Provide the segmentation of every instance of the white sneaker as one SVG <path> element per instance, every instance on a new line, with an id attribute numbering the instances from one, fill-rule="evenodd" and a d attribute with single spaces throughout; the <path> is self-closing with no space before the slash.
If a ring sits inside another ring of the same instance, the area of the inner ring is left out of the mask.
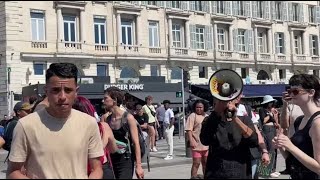
<path id="1" fill-rule="evenodd" d="M 276 174 L 280 176 L 282 174 L 279 172 L 273 172 Z"/>
<path id="2" fill-rule="evenodd" d="M 171 155 L 166 155 L 168 156 L 163 159 L 166 160 L 172 160 L 173 158 L 173 156 Z"/>
<path id="3" fill-rule="evenodd" d="M 156 147 L 153 147 L 152 151 L 155 152 L 159 151 L 157 150 Z"/>
<path id="4" fill-rule="evenodd" d="M 271 172 L 270 177 L 275 178 L 279 178 L 280 175 L 279 174 L 274 172 L 275 173 L 272 173 Z"/>

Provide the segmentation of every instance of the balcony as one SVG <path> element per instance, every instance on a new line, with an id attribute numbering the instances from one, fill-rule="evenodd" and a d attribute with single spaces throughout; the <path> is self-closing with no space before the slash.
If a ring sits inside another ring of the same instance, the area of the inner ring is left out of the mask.
<path id="1" fill-rule="evenodd" d="M 312 57 L 311 56 L 312 62 L 319 62 L 319 56 L 313 56 Z"/>
<path id="2" fill-rule="evenodd" d="M 259 60 L 266 61 L 270 61 L 271 59 L 271 55 L 268 53 L 262 53 L 258 55 L 259 59 Z"/>
<path id="3" fill-rule="evenodd" d="M 139 46 L 137 45 L 128 45 L 122 44 L 118 46 L 118 53 L 121 55 L 138 55 L 139 53 Z"/>
<path id="4" fill-rule="evenodd" d="M 197 56 L 204 57 L 208 56 L 208 55 L 207 51 L 199 51 L 198 49 L 197 54 Z"/>
<path id="5" fill-rule="evenodd" d="M 219 51 L 221 57 L 232 58 L 232 52 L 230 51 Z"/>
<path id="6" fill-rule="evenodd" d="M 109 49 L 108 45 L 96 44 L 95 45 L 95 51 L 108 51 Z"/>
<path id="7" fill-rule="evenodd" d="M 31 47 L 34 48 L 47 48 L 47 42 L 31 42 Z"/>
<path id="8" fill-rule="evenodd" d="M 245 53 L 239 53 L 240 60 L 241 59 L 249 59 L 249 54 Z"/>
<path id="9" fill-rule="evenodd" d="M 282 54 L 276 54 L 275 57 L 276 61 L 282 62 L 286 62 L 286 55 Z"/>
<path id="10" fill-rule="evenodd" d="M 295 55 L 296 62 L 297 61 L 306 61 L 306 55 Z"/>
<path id="11" fill-rule="evenodd" d="M 176 55 L 183 55 L 188 56 L 188 49 L 186 48 L 180 48 L 176 47 L 178 48 L 174 47 L 176 48 L 172 48 L 172 52 L 174 52 L 171 54 Z"/>
<path id="12" fill-rule="evenodd" d="M 149 49 L 149 53 L 156 54 L 161 54 L 161 48 L 151 47 Z"/>
<path id="13" fill-rule="evenodd" d="M 79 42 L 64 42 L 64 44 L 65 48 L 69 49 L 73 49 L 77 50 L 82 49 L 82 44 Z"/>

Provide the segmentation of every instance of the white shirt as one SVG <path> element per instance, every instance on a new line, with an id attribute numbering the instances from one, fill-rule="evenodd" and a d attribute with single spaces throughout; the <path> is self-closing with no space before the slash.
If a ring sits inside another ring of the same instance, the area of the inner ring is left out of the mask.
<path id="1" fill-rule="evenodd" d="M 171 110 L 170 108 L 166 110 L 165 114 L 164 123 L 169 124 L 170 124 L 171 117 L 172 118 L 174 118 L 174 114 L 172 110 L 172 108 Z"/>
<path id="2" fill-rule="evenodd" d="M 244 105 L 243 104 L 239 104 L 238 108 L 237 109 L 237 116 L 248 116 L 248 113 Z M 252 119 L 253 124 L 258 124 L 259 117 L 260 116 L 256 114 L 252 112 L 251 111 L 252 117 L 251 121 Z"/>

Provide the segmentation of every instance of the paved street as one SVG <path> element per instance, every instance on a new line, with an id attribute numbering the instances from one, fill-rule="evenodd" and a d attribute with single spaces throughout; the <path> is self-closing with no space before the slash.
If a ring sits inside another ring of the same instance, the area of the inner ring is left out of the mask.
<path id="1" fill-rule="evenodd" d="M 174 159 L 169 161 L 163 159 L 167 153 L 167 146 L 165 140 L 161 140 L 157 141 L 158 152 L 151 152 L 150 167 L 150 172 L 148 172 L 146 163 L 143 163 L 143 167 L 145 170 L 145 178 L 148 179 L 190 179 L 190 172 L 192 160 L 191 158 L 185 158 L 185 151 L 184 138 L 182 135 L 180 139 L 176 135 L 174 138 Z M 7 152 L 3 150 L 0 150 L 0 179 L 5 179 L 5 175 L 7 167 L 7 165 L 4 161 L 7 155 Z M 277 170 L 279 171 L 283 170 L 285 166 L 284 164 L 284 160 L 280 154 L 278 158 Z M 288 175 L 281 175 L 280 178 L 283 179 L 289 179 Z M 201 173 L 201 170 L 198 171 Z"/>

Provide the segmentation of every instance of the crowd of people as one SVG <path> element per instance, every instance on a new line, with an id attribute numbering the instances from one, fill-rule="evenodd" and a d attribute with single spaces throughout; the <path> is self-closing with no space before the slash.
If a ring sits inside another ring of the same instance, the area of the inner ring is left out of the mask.
<path id="1" fill-rule="evenodd" d="M 153 96 L 147 96 L 144 103 L 135 103 L 131 106 L 126 105 L 125 93 L 116 87 L 110 87 L 105 90 L 103 100 L 105 114 L 98 116 L 95 108 L 87 98 L 78 95 L 77 72 L 76 65 L 69 63 L 52 63 L 46 73 L 45 95 L 38 99 L 30 98 L 30 102 L 18 102 L 14 107 L 14 117 L 5 117 L 1 122 L 1 131 L 0 146 L 8 152 L 8 163 L 7 178 L 71 178 L 110 179 L 132 179 L 134 174 L 139 179 L 144 179 L 144 171 L 142 167 L 142 160 L 151 152 L 156 153 L 158 150 L 156 146 L 157 140 L 166 139 L 168 147 L 168 152 L 164 159 L 169 161 L 174 158 L 173 137 L 175 116 L 168 99 L 154 106 Z M 188 143 L 192 151 L 192 157 L 191 178 L 198 178 L 200 164 L 202 169 L 203 178 L 240 178 L 257 179 L 261 173 L 261 169 L 268 167 L 269 171 L 266 175 L 276 179 L 281 174 L 288 174 L 294 179 L 307 177 L 315 180 L 320 172 L 320 146 L 318 142 L 320 135 L 320 88 L 319 79 L 313 75 L 301 74 L 290 77 L 289 86 L 283 93 L 283 105 L 280 110 L 276 108 L 277 100 L 269 95 L 264 96 L 260 109 L 256 110 L 241 102 L 242 94 L 232 101 L 222 101 L 214 98 L 214 108 L 208 115 L 209 104 L 203 100 L 194 100 L 188 104 L 190 112 L 187 116 L 185 130 L 187 134 Z M 286 169 L 280 173 L 275 170 L 278 149 L 286 160 Z"/>

